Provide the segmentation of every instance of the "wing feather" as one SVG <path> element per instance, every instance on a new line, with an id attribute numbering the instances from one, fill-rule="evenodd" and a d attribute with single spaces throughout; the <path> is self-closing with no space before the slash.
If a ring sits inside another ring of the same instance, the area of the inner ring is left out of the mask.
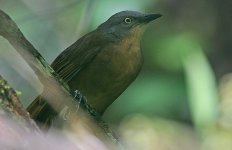
<path id="1" fill-rule="evenodd" d="M 71 80 L 76 74 L 87 66 L 97 55 L 102 48 L 102 44 L 104 41 L 100 38 L 96 34 L 95 32 L 90 32 L 90 33 L 81 38 L 69 47 L 62 52 L 54 61 L 51 66 L 53 67 L 53 68 L 60 76 L 62 78 L 67 82 Z"/>

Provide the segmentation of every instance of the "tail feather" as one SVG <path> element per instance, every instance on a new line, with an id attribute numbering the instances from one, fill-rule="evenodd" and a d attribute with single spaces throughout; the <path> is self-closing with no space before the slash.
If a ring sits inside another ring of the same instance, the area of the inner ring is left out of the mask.
<path id="1" fill-rule="evenodd" d="M 29 106 L 27 109 L 27 110 L 30 114 L 33 119 L 37 122 L 40 127 L 44 129 L 48 129 L 51 125 L 53 120 L 56 116 L 57 114 L 53 108 L 41 97 L 43 96 L 38 96 Z"/>

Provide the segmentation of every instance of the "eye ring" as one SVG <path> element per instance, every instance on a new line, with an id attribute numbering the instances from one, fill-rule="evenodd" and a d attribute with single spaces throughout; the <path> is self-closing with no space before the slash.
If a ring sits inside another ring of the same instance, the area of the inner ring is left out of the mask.
<path id="1" fill-rule="evenodd" d="M 132 21 L 132 19 L 127 17 L 127 18 L 124 19 L 124 21 L 126 24 L 130 24 Z"/>

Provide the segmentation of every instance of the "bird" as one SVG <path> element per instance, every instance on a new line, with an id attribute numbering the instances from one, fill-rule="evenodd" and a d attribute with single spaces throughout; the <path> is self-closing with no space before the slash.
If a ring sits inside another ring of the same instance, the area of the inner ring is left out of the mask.
<path id="1" fill-rule="evenodd" d="M 71 90 L 79 90 L 82 95 L 86 96 L 88 104 L 95 109 L 98 113 L 102 115 L 108 106 L 114 102 L 127 88 L 136 78 L 140 71 L 143 63 L 143 57 L 140 45 L 141 38 L 145 30 L 148 23 L 162 16 L 160 13 L 144 13 L 126 10 L 117 13 L 113 15 L 107 20 L 101 24 L 94 30 L 86 34 L 64 50 L 52 63 L 51 66 L 58 75 L 67 83 Z M 51 124 L 52 119 L 56 116 L 58 112 L 55 112 L 42 96 L 38 96 L 29 106 L 27 109 L 33 119 L 38 122 L 46 124 Z"/>

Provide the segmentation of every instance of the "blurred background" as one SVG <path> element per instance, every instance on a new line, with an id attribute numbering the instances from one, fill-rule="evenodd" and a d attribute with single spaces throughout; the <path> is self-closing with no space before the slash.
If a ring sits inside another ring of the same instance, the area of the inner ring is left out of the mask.
<path id="1" fill-rule="evenodd" d="M 231 129 L 232 118 L 230 116 L 232 109 L 231 91 L 232 87 L 232 53 L 231 49 L 232 45 L 232 21 L 231 17 L 232 11 L 232 1 L 226 0 L 187 0 L 126 0 L 122 1 L 114 0 L 103 0 L 99 1 L 95 0 L 39 0 L 0 0 L 0 8 L 10 15 L 20 28 L 24 34 L 50 64 L 56 57 L 61 52 L 80 37 L 95 28 L 115 13 L 124 10 L 133 10 L 143 12 L 161 13 L 163 17 L 151 23 L 148 27 L 141 41 L 145 62 L 142 70 L 135 82 L 108 108 L 104 115 L 104 119 L 117 129 L 121 131 L 124 138 L 128 138 L 132 147 L 139 141 L 146 141 L 147 143 L 143 145 L 137 146 L 137 149 L 146 147 L 150 144 L 157 144 L 164 149 L 191 149 L 195 149 L 199 142 L 198 137 L 207 137 L 199 143 L 203 143 L 203 148 L 210 149 L 216 148 L 215 145 L 211 145 L 212 141 L 221 141 L 228 144 L 222 144 L 226 148 L 231 149 L 232 145 L 226 141 L 232 138 Z M 25 107 L 29 105 L 38 94 L 42 92 L 43 88 L 36 76 L 21 57 L 14 49 L 4 38 L 0 37 L 0 74 L 16 89 L 21 92 L 21 99 Z"/>

